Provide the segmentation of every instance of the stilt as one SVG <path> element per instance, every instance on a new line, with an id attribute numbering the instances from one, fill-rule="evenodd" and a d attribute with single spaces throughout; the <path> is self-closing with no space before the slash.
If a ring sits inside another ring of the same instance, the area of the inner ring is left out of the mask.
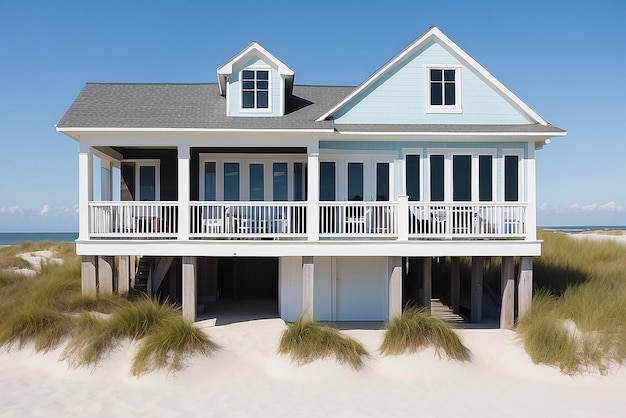
<path id="1" fill-rule="evenodd" d="M 182 305 L 183 317 L 191 322 L 195 322 L 196 318 L 197 292 L 197 280 L 196 275 L 197 265 L 197 261 L 196 257 L 182 257 Z"/>
<path id="2" fill-rule="evenodd" d="M 513 329 L 514 325 L 514 288 L 515 284 L 514 265 L 513 257 L 502 257 L 501 291 L 502 298 L 501 303 L 500 328 L 503 329 Z"/>
<path id="3" fill-rule="evenodd" d="M 95 297 L 97 294 L 97 256 L 82 256 L 81 269 L 81 283 L 82 295 L 85 296 Z"/>
<path id="4" fill-rule="evenodd" d="M 118 293 L 123 294 L 128 292 L 130 288 L 130 269 L 131 271 L 130 256 L 118 256 L 118 271 L 117 282 Z"/>
<path id="5" fill-rule="evenodd" d="M 460 257 L 451 257 L 450 288 L 450 306 L 455 313 L 459 313 L 460 287 Z"/>
<path id="6" fill-rule="evenodd" d="M 471 293 L 470 322 L 477 323 L 482 320 L 482 305 L 483 283 L 484 261 L 484 257 L 472 257 Z"/>
<path id="7" fill-rule="evenodd" d="M 423 299 L 422 303 L 426 312 L 430 313 L 431 309 L 432 289 L 432 257 L 423 257 Z"/>
<path id="8" fill-rule="evenodd" d="M 530 309 L 532 298 L 533 267 L 533 257 L 520 257 L 520 266 L 518 284 L 518 320 L 524 316 Z"/>
<path id="9" fill-rule="evenodd" d="M 402 311 L 402 257 L 389 257 L 389 281 L 388 285 L 389 303 L 389 308 L 388 319 L 390 320 L 401 315 Z"/>
<path id="10" fill-rule="evenodd" d="M 97 264 L 98 276 L 98 295 L 111 295 L 113 292 L 113 283 L 114 261 L 114 257 L 110 256 L 99 256 Z"/>
<path id="11" fill-rule="evenodd" d="M 314 320 L 314 260 L 312 256 L 304 256 L 302 259 L 302 308 L 301 314 L 304 320 Z"/>

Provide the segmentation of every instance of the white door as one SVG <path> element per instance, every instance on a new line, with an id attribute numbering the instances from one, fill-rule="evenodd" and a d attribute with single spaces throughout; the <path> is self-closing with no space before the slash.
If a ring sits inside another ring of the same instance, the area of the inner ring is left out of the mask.
<path id="1" fill-rule="evenodd" d="M 346 257 L 336 259 L 335 279 L 336 283 L 336 320 L 342 321 L 363 320 L 386 320 L 388 316 L 388 298 L 387 257 Z"/>

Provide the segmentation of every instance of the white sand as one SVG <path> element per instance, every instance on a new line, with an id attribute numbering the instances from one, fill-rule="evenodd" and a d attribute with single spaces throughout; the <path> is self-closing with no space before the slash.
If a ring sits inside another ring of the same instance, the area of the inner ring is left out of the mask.
<path id="1" fill-rule="evenodd" d="M 18 268 L 12 269 L 12 271 L 25 276 L 31 277 L 35 275 L 41 271 L 42 265 L 49 263 L 59 264 L 63 264 L 63 259 L 59 258 L 55 258 L 53 252 L 49 250 L 44 250 L 40 251 L 36 251 L 27 253 L 18 254 L 17 256 L 23 259 L 31 264 L 31 268 Z"/>
<path id="2" fill-rule="evenodd" d="M 587 233 L 582 233 L 568 234 L 575 239 L 584 239 L 598 241 L 612 241 L 621 243 L 626 245 L 626 234 L 614 235 L 605 234 L 598 232 L 591 232 Z"/>
<path id="3" fill-rule="evenodd" d="M 68 368 L 66 363 L 57 361 L 60 350 L 45 355 L 33 354 L 31 349 L 0 354 L 0 416 L 78 416 L 101 417 L 143 416 L 150 417 L 190 416 L 223 417 L 400 417 L 404 416 L 439 417 L 624 417 L 626 406 L 626 368 L 616 368 L 607 376 L 592 374 L 576 377 L 562 376 L 557 369 L 532 364 L 512 331 L 496 330 L 460 330 L 460 334 L 472 353 L 472 362 L 461 363 L 438 358 L 431 349 L 412 356 L 382 357 L 376 351 L 382 339 L 383 331 L 355 330 L 346 332 L 362 341 L 372 355 L 362 370 L 357 372 L 332 360 L 325 360 L 298 367 L 291 364 L 288 358 L 274 354 L 284 325 L 282 320 L 270 319 L 213 327 L 199 323 L 222 349 L 212 356 L 192 358 L 186 369 L 174 375 L 158 372 L 139 378 L 129 377 L 128 372 L 135 345 L 127 344 L 94 370 Z"/>

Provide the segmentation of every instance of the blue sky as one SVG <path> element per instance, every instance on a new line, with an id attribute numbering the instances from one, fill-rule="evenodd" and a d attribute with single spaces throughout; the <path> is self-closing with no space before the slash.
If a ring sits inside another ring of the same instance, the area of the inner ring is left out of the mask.
<path id="1" fill-rule="evenodd" d="M 537 153 L 538 225 L 626 225 L 626 140 L 622 124 L 626 118 L 626 82 L 622 79 L 626 66 L 626 3 L 622 0 L 599 0 L 592 2 L 529 0 L 521 2 L 472 0 L 468 1 L 427 2 L 387 0 L 383 2 L 347 1 L 278 1 L 254 2 L 243 0 L 233 2 L 185 1 L 49 1 L 3 0 L 0 5 L 0 232 L 43 231 L 77 231 L 77 144 L 53 128 L 86 82 L 216 82 L 215 68 L 254 39 L 296 71 L 296 84 L 357 85 L 430 26 L 436 25 L 510 89 L 554 125 L 568 130 L 568 136 L 554 141 Z"/>

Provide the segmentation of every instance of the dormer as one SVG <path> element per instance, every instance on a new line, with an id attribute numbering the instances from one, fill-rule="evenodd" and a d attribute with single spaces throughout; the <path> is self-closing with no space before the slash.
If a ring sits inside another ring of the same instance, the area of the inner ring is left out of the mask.
<path id="1" fill-rule="evenodd" d="M 221 95 L 225 97 L 227 102 L 226 108 L 227 116 L 250 117 L 277 117 L 285 115 L 286 101 L 291 97 L 293 86 L 294 72 L 260 45 L 253 41 L 245 48 L 217 69 L 217 76 Z"/>

